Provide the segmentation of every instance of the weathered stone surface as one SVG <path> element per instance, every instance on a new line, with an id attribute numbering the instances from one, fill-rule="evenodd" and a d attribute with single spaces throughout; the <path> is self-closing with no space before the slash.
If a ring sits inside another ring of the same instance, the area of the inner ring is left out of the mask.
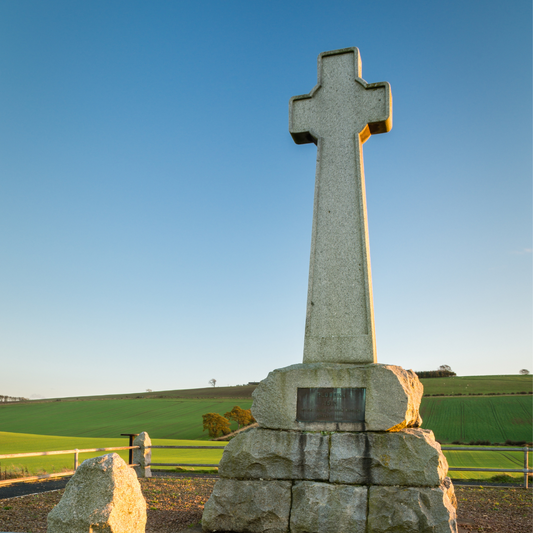
<path id="1" fill-rule="evenodd" d="M 385 82 L 368 85 L 361 77 L 361 60 L 357 47 L 321 53 L 318 62 L 318 83 L 309 94 L 291 98 L 289 110 L 289 130 L 297 144 L 315 142 L 318 146 L 309 282 L 304 347 L 304 363 L 326 362 L 343 363 L 372 363 L 376 361 L 375 353 L 374 324 L 362 151 L 362 145 L 372 134 L 385 133 L 392 128 L 392 101 L 389 84 Z"/>
<path id="2" fill-rule="evenodd" d="M 59 503 L 48 515 L 48 533 L 86 533 L 90 531 L 104 531 L 110 533 L 144 533 L 146 521 L 146 504 L 135 472 L 117 454 L 113 453 L 84 461 L 68 483 L 64 494 Z"/>
<path id="3" fill-rule="evenodd" d="M 383 485 L 420 486 L 440 486 L 446 477 L 448 466 L 447 461 L 441 450 L 440 444 L 435 441 L 433 432 L 429 430 L 408 428 L 395 433 L 337 433 L 331 435 L 330 472 L 330 481 L 336 483 L 346 483 L 360 485 Z"/>
<path id="4" fill-rule="evenodd" d="M 290 521 L 290 533 L 330 533 L 366 531 L 367 503 L 367 487 L 303 481 L 297 483 L 293 486 L 292 495 L 293 500 Z"/>
<path id="5" fill-rule="evenodd" d="M 253 429 L 235 437 L 226 447 L 219 468 L 220 477 L 248 479 L 289 479 L 328 480 L 329 476 L 328 458 L 329 454 L 329 436 L 323 436 L 319 433 L 309 433 L 267 430 L 263 429 Z"/>
<path id="6" fill-rule="evenodd" d="M 451 503 L 456 510 L 458 506 L 458 504 L 454 489 L 454 486 L 451 479 L 447 476 L 442 483 L 442 488 L 446 490 L 447 495 Z"/>
<path id="7" fill-rule="evenodd" d="M 151 440 L 147 432 L 142 432 L 134 439 L 133 444 L 135 446 L 140 446 L 140 449 L 133 449 L 133 464 L 138 464 L 139 466 L 134 467 L 136 473 L 138 477 L 152 477 L 150 463 L 151 465 Z"/>
<path id="8" fill-rule="evenodd" d="M 419 407 L 423 391 L 423 387 L 414 372 L 405 370 L 397 366 L 376 364 L 356 365 L 325 363 L 299 364 L 275 370 L 262 381 L 253 394 L 252 412 L 260 427 L 274 429 L 321 431 L 398 431 L 406 427 L 416 427 L 421 423 Z M 349 387 L 366 388 L 365 423 L 334 422 L 301 422 L 296 420 L 297 400 L 297 387 L 305 388 L 330 387 Z"/>
<path id="9" fill-rule="evenodd" d="M 368 527 L 367 533 L 456 533 L 457 529 L 455 509 L 448 496 L 448 489 L 444 486 L 432 488 L 382 487 L 375 486 L 369 488 Z"/>
<path id="10" fill-rule="evenodd" d="M 216 484 L 212 494 L 205 506 L 202 521 L 203 530 L 211 532 L 218 531 L 244 532 L 255 533 L 284 533 L 288 532 L 291 501 L 291 481 L 248 481 L 225 479 L 220 479 Z"/>

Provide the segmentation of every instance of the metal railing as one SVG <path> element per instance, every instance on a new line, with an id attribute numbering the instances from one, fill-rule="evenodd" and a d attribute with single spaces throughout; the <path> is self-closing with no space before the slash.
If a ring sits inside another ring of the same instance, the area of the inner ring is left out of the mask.
<path id="1" fill-rule="evenodd" d="M 529 485 L 529 476 L 533 476 L 533 469 L 529 469 L 528 458 L 529 451 L 533 451 L 533 448 L 526 447 L 498 447 L 461 447 L 441 446 L 442 451 L 496 451 L 500 452 L 521 451 L 524 453 L 524 467 L 521 469 L 503 468 L 489 468 L 467 467 L 449 467 L 448 471 L 477 471 L 482 472 L 523 473 L 524 479 L 523 484 L 526 489 Z"/>
<path id="2" fill-rule="evenodd" d="M 70 476 L 74 474 L 79 465 L 79 454 L 104 451 L 114 451 L 139 449 L 139 446 L 126 446 L 122 447 L 95 448 L 85 449 L 62 450 L 56 451 L 34 452 L 12 454 L 4 454 L 0 455 L 0 459 L 6 459 L 57 455 L 74 454 L 74 466 L 73 470 L 58 473 L 46 474 L 35 476 L 0 480 L 0 485 L 44 479 Z M 134 467 L 140 465 L 132 464 L 131 458 L 129 466 Z"/>
<path id="3" fill-rule="evenodd" d="M 158 449 L 213 449 L 224 450 L 224 446 L 163 446 L 153 445 L 145 448 Z M 153 462 L 145 466 L 149 467 L 156 466 L 161 466 L 198 467 L 217 467 L 220 465 L 218 463 L 214 464 L 205 464 L 183 463 L 153 463 Z"/>

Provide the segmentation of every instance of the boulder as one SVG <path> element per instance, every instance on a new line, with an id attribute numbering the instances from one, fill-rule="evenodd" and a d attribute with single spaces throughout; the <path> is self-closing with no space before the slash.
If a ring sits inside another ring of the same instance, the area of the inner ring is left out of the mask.
<path id="1" fill-rule="evenodd" d="M 290 533 L 330 533 L 366 531 L 367 505 L 367 487 L 304 481 L 296 482 L 292 490 L 292 506 L 290 520 Z"/>
<path id="2" fill-rule="evenodd" d="M 328 460 L 329 452 L 329 437 L 316 433 L 308 433 L 270 430 L 262 429 L 253 429 L 234 437 L 225 448 L 219 468 L 219 476 L 228 478 L 251 479 L 287 479 L 328 480 L 329 476 Z"/>
<path id="3" fill-rule="evenodd" d="M 291 502 L 291 481 L 247 481 L 228 479 L 219 479 L 215 485 L 211 497 L 205 505 L 202 520 L 203 530 L 208 532 L 221 531 L 256 533 L 288 533 Z"/>
<path id="4" fill-rule="evenodd" d="M 397 366 L 376 364 L 353 364 L 316 363 L 312 364 L 297 364 L 270 372 L 266 379 L 262 381 L 253 394 L 252 413 L 261 428 L 308 431 L 398 431 L 407 427 L 418 427 L 421 423 L 419 407 L 423 392 L 423 387 L 415 373 Z M 366 400 L 364 422 L 304 422 L 296 420 L 297 408 L 297 388 L 364 388 Z"/>
<path id="5" fill-rule="evenodd" d="M 440 444 L 436 442 L 432 431 L 423 429 L 404 429 L 393 433 L 336 433 L 331 435 L 330 470 L 330 482 L 363 485 L 433 486 L 437 487 L 441 485 L 446 477 L 448 468 L 447 461 L 441 450 Z"/>
<path id="6" fill-rule="evenodd" d="M 437 488 L 385 487 L 374 486 L 369 488 L 368 525 L 366 533 L 457 533 L 456 512 L 448 496 L 448 487 L 442 486 Z"/>
<path id="7" fill-rule="evenodd" d="M 86 460 L 79 467 L 67 485 L 63 497 L 48 515 L 48 526 L 47 533 L 83 533 L 101 531 L 109 533 L 144 533 L 146 522 L 146 504 L 135 472 L 115 452 L 106 455 Z"/>

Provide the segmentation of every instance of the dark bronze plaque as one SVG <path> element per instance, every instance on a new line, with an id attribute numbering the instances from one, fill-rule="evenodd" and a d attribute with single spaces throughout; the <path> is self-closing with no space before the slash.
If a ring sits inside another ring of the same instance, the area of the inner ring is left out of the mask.
<path id="1" fill-rule="evenodd" d="M 365 418 L 365 388 L 297 388 L 297 421 L 304 422 L 364 422 Z"/>

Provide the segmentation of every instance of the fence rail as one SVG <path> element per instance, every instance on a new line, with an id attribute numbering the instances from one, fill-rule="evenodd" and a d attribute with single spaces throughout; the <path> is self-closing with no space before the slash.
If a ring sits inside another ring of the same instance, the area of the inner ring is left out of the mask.
<path id="1" fill-rule="evenodd" d="M 224 450 L 224 446 L 161 446 L 153 445 L 145 448 L 156 449 L 213 449 Z M 185 466 L 194 467 L 217 467 L 220 465 L 218 463 L 214 464 L 204 464 L 182 463 L 154 463 L 152 462 L 146 465 L 147 467 L 158 466 L 170 466 L 187 467 Z"/>
<path id="2" fill-rule="evenodd" d="M 13 454 L 0 454 L 0 459 L 6 459 L 32 457 L 57 455 L 74 454 L 74 468 L 75 469 L 59 473 L 46 474 L 35 476 L 10 479 L 0 480 L 0 486 L 14 483 L 70 476 L 74 474 L 79 465 L 79 454 L 104 451 L 114 451 L 139 449 L 141 446 L 125 446 L 123 447 L 93 448 L 85 449 L 62 450 L 39 452 L 33 452 Z M 133 464 L 131 462 L 127 465 L 131 467 L 139 466 L 139 464 Z"/>
<path id="3" fill-rule="evenodd" d="M 43 479 L 55 478 L 73 475 L 79 464 L 78 457 L 80 453 L 105 452 L 111 451 L 130 450 L 129 462 L 128 466 L 145 468 L 149 471 L 152 466 L 183 467 L 218 467 L 220 464 L 180 463 L 157 463 L 151 462 L 151 450 L 158 449 L 204 449 L 223 450 L 225 446 L 165 446 L 161 445 L 137 446 L 129 446 L 65 450 L 11 454 L 0 454 L 0 459 L 6 459 L 69 454 L 74 454 L 74 469 L 70 471 L 4 480 L 0 480 L 0 485 Z M 442 451 L 469 451 L 524 452 L 524 468 L 519 469 L 507 468 L 453 467 L 449 467 L 448 471 L 498 472 L 524 473 L 524 487 L 528 489 L 529 477 L 533 475 L 533 469 L 529 468 L 528 455 L 533 448 L 526 447 L 471 447 L 441 446 Z M 149 450 L 149 460 L 142 464 L 133 464 L 132 457 L 133 450 L 140 450 L 144 453 Z M 125 434 L 130 437 L 130 445 L 133 434 Z"/>
<path id="4" fill-rule="evenodd" d="M 440 448 L 444 451 L 497 451 L 499 452 L 520 451 L 524 453 L 524 467 L 521 469 L 503 468 L 505 469 L 497 468 L 462 467 L 449 467 L 448 471 L 463 471 L 496 472 L 504 472 L 523 473 L 524 477 L 523 486 L 528 489 L 529 483 L 529 477 L 533 475 L 533 469 L 529 469 L 528 456 L 529 452 L 533 450 L 533 448 L 526 447 L 498 447 L 461 447 L 443 446 Z"/>

